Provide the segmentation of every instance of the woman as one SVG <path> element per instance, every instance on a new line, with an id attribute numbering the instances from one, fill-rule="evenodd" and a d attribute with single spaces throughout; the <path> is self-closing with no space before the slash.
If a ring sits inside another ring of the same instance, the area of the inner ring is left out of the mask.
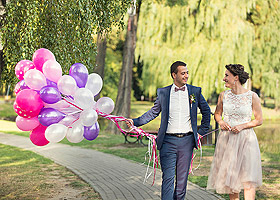
<path id="1" fill-rule="evenodd" d="M 262 185 L 262 175 L 260 151 L 256 135 L 253 128 L 262 124 L 262 113 L 260 100 L 256 93 L 246 89 L 242 85 L 246 82 L 249 77 L 248 73 L 244 71 L 244 67 L 239 64 L 231 64 L 225 66 L 227 70 L 226 70 L 224 79 L 225 87 L 232 89 L 223 92 L 220 94 L 214 116 L 216 121 L 220 124 L 221 131 L 219 135 L 211 168 L 210 174 L 208 180 L 207 189 L 215 189 L 217 193 L 228 194 L 231 200 L 239 198 L 240 189 L 244 189 L 244 194 L 245 200 L 255 199 L 255 192 L 256 188 Z M 252 112 L 254 115 L 254 120 L 251 120 Z M 222 119 L 222 114 L 224 115 Z"/>

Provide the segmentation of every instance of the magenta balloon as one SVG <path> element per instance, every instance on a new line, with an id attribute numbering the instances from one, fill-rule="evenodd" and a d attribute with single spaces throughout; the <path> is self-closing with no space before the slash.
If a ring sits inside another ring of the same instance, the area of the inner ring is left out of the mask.
<path id="1" fill-rule="evenodd" d="M 45 126 L 49 126 L 49 125 L 57 123 L 63 119 L 66 115 L 63 113 L 53 108 L 43 108 L 39 114 L 38 117 L 40 123 Z"/>
<path id="2" fill-rule="evenodd" d="M 45 103 L 52 104 L 57 102 L 61 100 L 61 94 L 57 88 L 49 86 L 47 86 L 43 87 L 40 91 L 40 97 Z"/>
<path id="3" fill-rule="evenodd" d="M 40 124 L 40 125 L 33 130 L 32 131 L 30 135 L 30 139 L 32 143 L 38 146 L 44 146 L 48 144 L 49 142 L 45 137 L 45 131 L 47 128 L 47 127 Z"/>
<path id="4" fill-rule="evenodd" d="M 16 124 L 19 129 L 23 131 L 30 131 L 36 128 L 40 124 L 37 117 L 29 118 L 31 119 L 20 117 L 22 116 L 17 116 L 16 119 Z"/>
<path id="5" fill-rule="evenodd" d="M 78 87 L 81 88 L 81 87 L 85 87 L 86 84 L 88 79 L 88 70 L 83 64 L 79 63 L 76 63 L 72 65 L 70 69 L 69 74 L 71 76 L 75 79 L 76 82 Z"/>
<path id="6" fill-rule="evenodd" d="M 38 116 L 38 115 L 40 111 L 39 109 L 37 112 L 27 111 L 21 108 L 17 105 L 16 101 L 15 100 L 13 107 L 14 107 L 14 111 L 20 116 L 26 118 L 32 118 Z"/>
<path id="7" fill-rule="evenodd" d="M 39 94 L 35 91 L 31 89 L 24 89 L 17 94 L 16 98 L 16 102 L 19 107 L 24 110 L 28 112 L 31 112 L 38 113 L 38 111 L 40 111 L 43 106 L 43 102 L 41 99 Z"/>
<path id="8" fill-rule="evenodd" d="M 24 78 L 24 76 L 25 72 L 29 70 L 30 69 L 34 69 L 35 67 L 34 63 L 32 61 L 26 60 L 22 60 L 18 62 L 15 68 L 15 73 L 17 77 L 19 80 L 23 80 Z"/>
<path id="9" fill-rule="evenodd" d="M 88 140 L 92 140 L 96 139 L 99 133 L 99 125 L 97 121 L 93 126 L 87 127 L 85 125 L 84 130 L 84 138 Z"/>
<path id="10" fill-rule="evenodd" d="M 32 60 L 34 64 L 36 67 L 36 69 L 42 72 L 42 68 L 44 63 L 48 60 L 55 60 L 55 56 L 54 55 L 50 50 L 43 48 L 36 50 L 33 55 Z"/>

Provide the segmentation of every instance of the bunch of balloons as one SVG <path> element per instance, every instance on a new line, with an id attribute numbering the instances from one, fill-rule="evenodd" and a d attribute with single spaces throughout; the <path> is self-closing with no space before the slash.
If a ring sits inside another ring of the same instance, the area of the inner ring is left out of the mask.
<path id="1" fill-rule="evenodd" d="M 20 81 L 16 84 L 15 89 L 16 99 L 14 103 L 14 110 L 18 115 L 16 119 L 16 124 L 19 129 L 23 131 L 31 131 L 30 136 L 32 143 L 38 146 L 43 146 L 51 142 L 55 143 L 60 141 L 66 137 L 70 142 L 75 143 L 81 142 L 84 138 L 87 140 L 93 140 L 99 135 L 98 112 L 110 114 L 114 108 L 114 101 L 108 97 L 101 97 L 96 103 L 93 98 L 101 91 L 103 84 L 102 78 L 96 73 L 89 74 L 87 69 L 82 63 L 76 63 L 71 66 L 69 71 L 69 75 L 62 75 L 62 70 L 61 65 L 57 62 L 53 53 L 47 49 L 42 48 L 35 51 L 32 57 L 32 61 L 28 60 L 22 60 L 18 62 L 15 68 L 15 74 Z"/>

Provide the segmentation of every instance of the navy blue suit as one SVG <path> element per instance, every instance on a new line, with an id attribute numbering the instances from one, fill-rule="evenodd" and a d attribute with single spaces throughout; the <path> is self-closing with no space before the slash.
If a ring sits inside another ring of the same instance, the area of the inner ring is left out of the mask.
<path id="1" fill-rule="evenodd" d="M 201 92 L 201 88 L 190 85 L 187 84 L 188 94 L 195 96 L 195 102 L 189 103 L 191 123 L 192 129 L 194 134 L 181 138 L 165 135 L 167 129 L 169 116 L 170 92 L 172 85 L 162 88 L 157 89 L 157 98 L 152 108 L 141 116 L 139 118 L 133 119 L 134 125 L 138 127 L 147 123 L 156 118 L 161 112 L 161 122 L 156 141 L 157 143 L 157 149 L 160 150 L 160 155 L 161 167 L 163 172 L 162 195 L 162 199 L 183 199 L 186 193 L 187 179 L 193 148 L 197 148 L 197 142 L 198 138 L 197 133 L 204 135 L 208 129 L 210 124 L 211 110 Z M 202 115 L 202 119 L 200 128 L 197 132 L 197 108 L 199 108 Z M 174 178 L 176 172 L 176 180 L 175 193 L 174 190 Z M 178 156 L 183 159 L 178 162 Z M 183 155 L 178 153 L 178 149 Z M 170 154 L 174 154 L 174 156 L 170 156 Z"/>

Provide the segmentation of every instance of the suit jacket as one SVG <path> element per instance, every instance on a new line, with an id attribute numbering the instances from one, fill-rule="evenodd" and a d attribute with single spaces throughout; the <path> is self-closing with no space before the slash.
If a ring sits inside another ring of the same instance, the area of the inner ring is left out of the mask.
<path id="1" fill-rule="evenodd" d="M 157 117 L 161 112 L 161 122 L 160 127 L 158 131 L 158 135 L 156 140 L 157 144 L 157 149 L 160 150 L 162 145 L 163 141 L 167 128 L 169 116 L 170 91 L 172 85 L 162 88 L 157 89 L 157 98 L 152 108 L 141 116 L 133 120 L 135 126 L 141 126 L 149 122 Z M 194 134 L 195 140 L 195 148 L 197 148 L 198 132 L 200 135 L 204 135 L 208 129 L 210 125 L 211 113 L 210 107 L 201 93 L 201 88 L 190 85 L 187 84 L 188 94 L 193 95 L 194 93 L 195 98 L 195 102 L 192 102 L 192 107 L 189 101 L 190 113 L 191 123 Z M 201 109 L 200 110 L 202 115 L 202 119 L 200 128 L 197 132 L 197 108 Z"/>

